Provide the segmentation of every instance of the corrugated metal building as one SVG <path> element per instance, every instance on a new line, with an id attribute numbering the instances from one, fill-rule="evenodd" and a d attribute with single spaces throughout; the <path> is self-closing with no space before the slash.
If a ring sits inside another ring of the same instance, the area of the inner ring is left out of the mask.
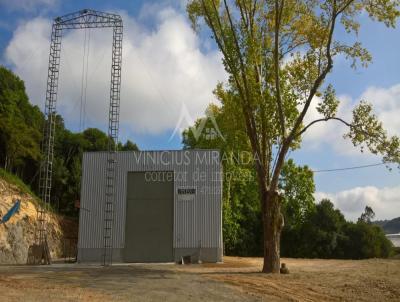
<path id="1" fill-rule="evenodd" d="M 205 262 L 222 262 L 222 169 L 219 152 L 215 150 L 180 150 L 178 151 L 158 151 L 118 152 L 116 156 L 117 161 L 115 207 L 115 214 L 113 232 L 113 262 L 161 262 L 178 261 L 184 256 L 191 256 Z M 103 251 L 103 212 L 105 193 L 105 174 L 107 152 L 88 152 L 83 157 L 78 249 L 78 262 L 100 262 Z"/>

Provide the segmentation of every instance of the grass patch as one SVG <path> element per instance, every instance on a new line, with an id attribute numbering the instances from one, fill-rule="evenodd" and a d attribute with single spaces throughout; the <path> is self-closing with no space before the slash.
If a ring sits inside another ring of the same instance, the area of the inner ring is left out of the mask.
<path id="1" fill-rule="evenodd" d="M 15 185 L 22 193 L 26 193 L 27 194 L 32 195 L 32 197 L 38 200 L 40 199 L 32 192 L 32 191 L 30 187 L 23 182 L 20 178 L 15 175 L 8 172 L 3 169 L 0 168 L 0 177 L 9 183 Z"/>
<path id="2" fill-rule="evenodd" d="M 21 193 L 27 194 L 31 196 L 36 205 L 41 205 L 43 204 L 40 198 L 32 191 L 30 187 L 26 184 L 17 176 L 8 172 L 3 169 L 0 168 L 0 178 L 4 179 L 7 182 L 11 184 L 16 186 Z M 54 213 L 56 213 L 50 204 L 49 210 Z"/>

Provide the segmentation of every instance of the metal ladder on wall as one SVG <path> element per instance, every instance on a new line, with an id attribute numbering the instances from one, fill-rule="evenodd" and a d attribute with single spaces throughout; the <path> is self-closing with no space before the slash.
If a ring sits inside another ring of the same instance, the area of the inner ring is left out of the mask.
<path id="1" fill-rule="evenodd" d="M 33 258 L 34 264 L 42 263 L 47 264 L 51 264 L 51 259 L 47 239 L 47 218 L 46 216 L 50 206 L 50 198 L 52 179 L 52 174 L 54 154 L 54 141 L 56 122 L 56 105 L 58 85 L 59 75 L 60 56 L 62 35 L 61 30 L 57 25 L 53 25 L 51 39 L 49 62 L 45 110 L 45 126 L 43 132 L 42 154 L 43 156 L 40 168 L 39 186 L 40 196 L 42 202 L 39 206 L 37 212 L 37 219 L 38 223 L 35 235 L 35 242 L 39 251 Z"/>
<path id="2" fill-rule="evenodd" d="M 122 23 L 113 28 L 112 64 L 111 79 L 110 102 L 109 118 L 108 137 L 109 137 L 106 170 L 106 176 L 105 188 L 106 192 L 105 197 L 103 229 L 104 242 L 103 265 L 107 266 L 112 264 L 113 256 L 113 250 L 114 246 L 113 241 L 113 230 L 115 214 L 115 197 L 116 167 L 116 154 L 118 146 L 119 117 L 120 99 L 121 72 L 122 54 L 122 40 L 123 30 Z"/>

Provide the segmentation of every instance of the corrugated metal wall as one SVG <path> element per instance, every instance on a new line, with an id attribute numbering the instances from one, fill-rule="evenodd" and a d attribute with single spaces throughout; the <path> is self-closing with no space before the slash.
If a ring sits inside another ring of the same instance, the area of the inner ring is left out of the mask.
<path id="1" fill-rule="evenodd" d="M 174 187 L 174 248 L 222 248 L 222 185 L 221 174 L 222 170 L 219 158 L 219 152 L 215 150 L 181 150 L 177 151 L 158 151 L 118 152 L 117 157 L 115 223 L 113 231 L 114 248 L 124 248 L 126 210 L 127 178 L 127 173 L 131 171 L 174 171 L 175 176 Z M 80 219 L 78 248 L 103 248 L 103 216 L 106 152 L 91 152 L 83 155 L 83 163 Z M 177 188 L 196 188 L 196 193 L 193 200 L 181 200 L 177 193 Z M 156 173 L 148 173 L 149 179 L 158 177 Z"/>

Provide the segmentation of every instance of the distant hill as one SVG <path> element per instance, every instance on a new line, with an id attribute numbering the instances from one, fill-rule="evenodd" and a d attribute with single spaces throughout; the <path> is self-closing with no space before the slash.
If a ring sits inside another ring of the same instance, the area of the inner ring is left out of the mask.
<path id="1" fill-rule="evenodd" d="M 377 225 L 381 226 L 386 234 L 393 234 L 400 233 L 400 217 L 398 217 L 391 220 L 384 220 L 374 221 L 373 223 Z"/>

